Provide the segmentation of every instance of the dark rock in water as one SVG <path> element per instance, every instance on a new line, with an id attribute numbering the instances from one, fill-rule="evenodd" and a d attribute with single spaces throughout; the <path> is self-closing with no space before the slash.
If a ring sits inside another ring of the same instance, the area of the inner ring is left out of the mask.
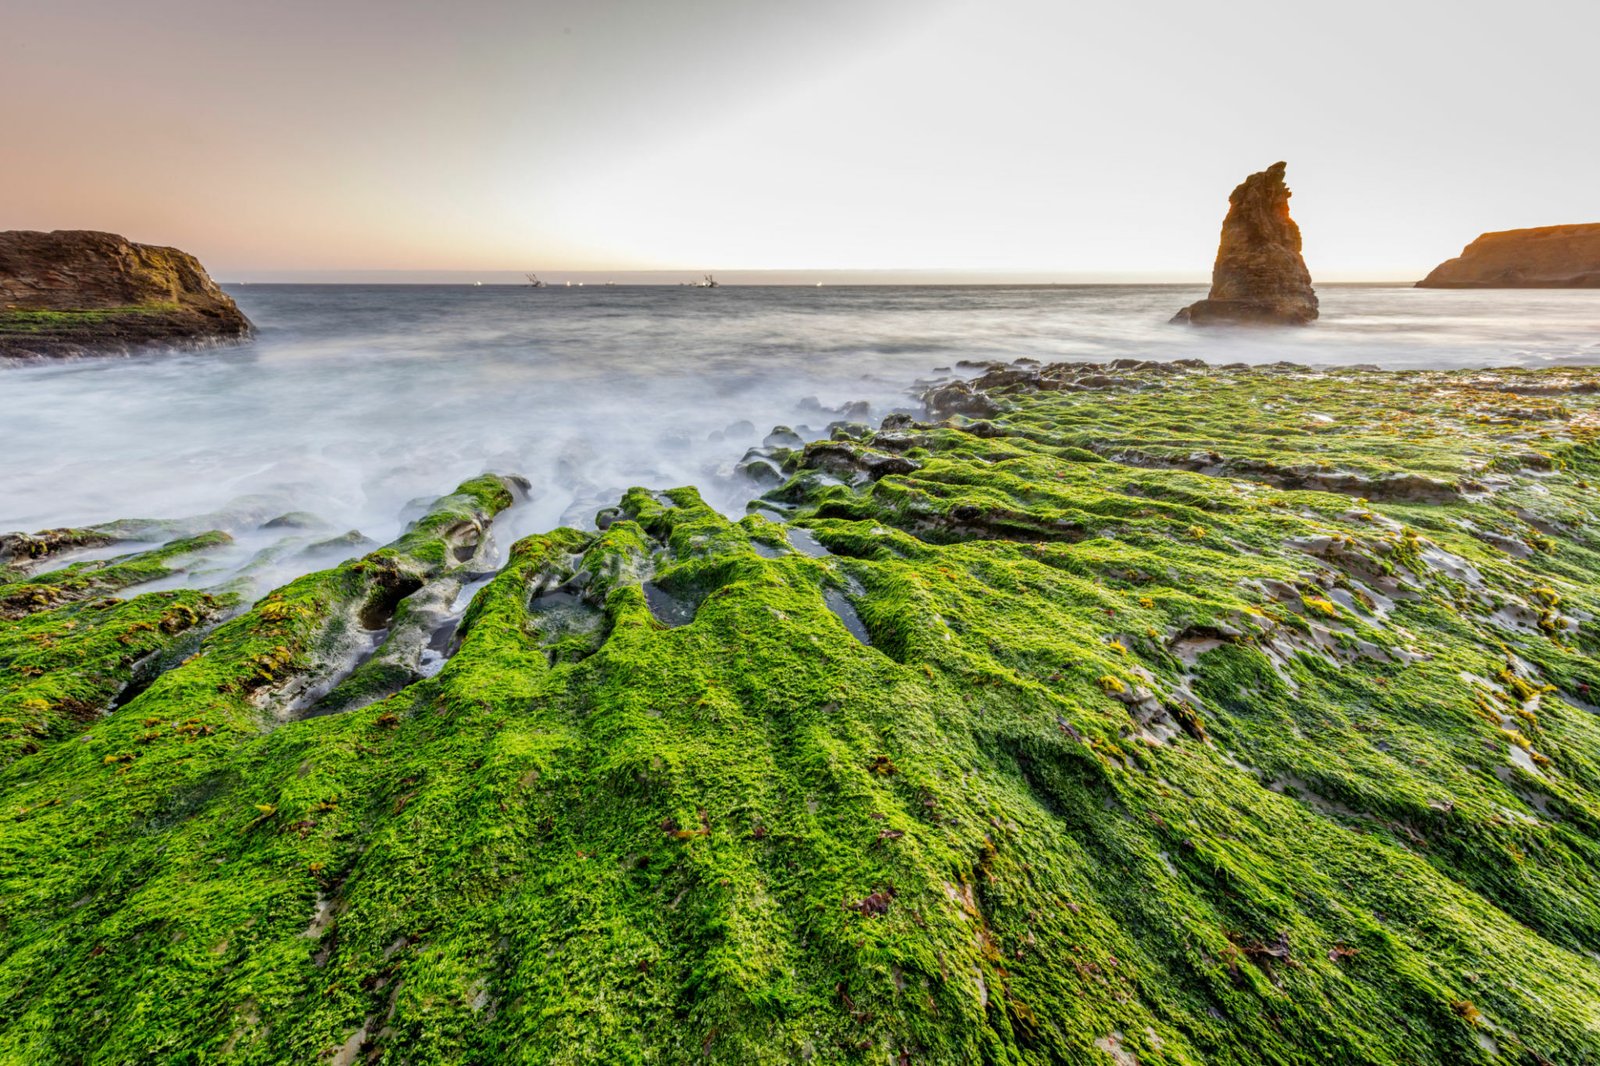
<path id="1" fill-rule="evenodd" d="M 738 473 L 759 485 L 779 485 L 784 479 L 782 472 L 772 460 L 752 450 L 736 467 Z"/>
<path id="2" fill-rule="evenodd" d="M 944 383 L 929 390 L 922 397 L 931 419 L 938 421 L 957 414 L 986 419 L 998 413 L 999 407 L 986 395 L 965 381 Z"/>
<path id="3" fill-rule="evenodd" d="M 199 346 L 248 338 L 254 328 L 193 256 L 173 248 L 135 244 L 113 234 L 91 231 L 0 231 L 0 357 L 57 357 L 93 354 L 120 354 L 151 346 Z"/>
<path id="4" fill-rule="evenodd" d="M 798 406 L 801 411 L 807 414 L 828 416 L 849 421 L 863 421 L 870 415 L 870 403 L 863 400 L 851 401 L 837 407 L 823 405 L 816 396 L 808 396 L 801 400 Z"/>
<path id="5" fill-rule="evenodd" d="M 710 442 L 718 442 L 726 440 L 741 440 L 746 439 L 754 435 L 756 431 L 753 423 L 747 420 L 739 420 L 722 429 L 714 431 L 707 437 Z"/>
<path id="6" fill-rule="evenodd" d="M 852 447 L 847 443 L 829 441 L 813 443 L 806 448 L 803 461 L 808 468 L 824 470 L 843 478 L 854 480 L 863 479 L 875 481 L 889 475 L 910 473 L 920 468 L 920 463 L 900 455 L 888 455 L 862 448 Z"/>
<path id="7" fill-rule="evenodd" d="M 870 434 L 871 430 L 864 422 L 836 421 L 826 427 L 830 439 L 835 441 L 844 440 L 861 441 Z"/>
<path id="8" fill-rule="evenodd" d="M 884 418 L 879 426 L 882 431 L 897 431 L 910 428 L 914 423 L 914 419 L 910 414 L 902 412 L 896 412 Z"/>
<path id="9" fill-rule="evenodd" d="M 1250 175 L 1230 196 L 1230 208 L 1224 222 L 1209 297 L 1179 311 L 1172 321 L 1199 325 L 1225 323 L 1305 325 L 1318 317 L 1318 302 L 1301 251 L 1301 233 L 1289 213 L 1288 201 L 1291 194 L 1284 181 L 1285 163 L 1279 161 L 1264 171 Z"/>
<path id="10" fill-rule="evenodd" d="M 283 514 L 269 520 L 262 524 L 261 528 L 265 530 L 282 529 L 311 530 L 325 527 L 327 522 L 312 513 L 301 511 L 296 511 Z"/>
<path id="11" fill-rule="evenodd" d="M 1417 287 L 1444 288 L 1600 288 L 1600 223 L 1553 226 L 1484 233 L 1465 248 L 1460 256 L 1437 266 Z"/>
<path id="12" fill-rule="evenodd" d="M 117 542 L 119 538 L 107 532 L 89 529 L 57 528 L 30 534 L 22 532 L 0 533 L 0 585 L 59 554 L 86 548 L 103 547 Z"/>
<path id="13" fill-rule="evenodd" d="M 378 546 L 376 542 L 364 535 L 358 530 L 352 529 L 341 535 L 316 542 L 304 549 L 304 554 L 318 554 L 338 551 L 349 552 Z"/>

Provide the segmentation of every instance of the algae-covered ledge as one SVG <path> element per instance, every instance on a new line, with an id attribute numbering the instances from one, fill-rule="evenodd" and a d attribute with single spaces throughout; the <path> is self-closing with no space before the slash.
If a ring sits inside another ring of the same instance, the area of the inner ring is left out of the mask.
<path id="1" fill-rule="evenodd" d="M 630 491 L 598 524 L 525 538 L 491 564 L 485 537 L 519 483 L 488 475 L 443 498 L 397 542 L 246 603 L 227 590 L 138 589 L 217 545 L 206 535 L 119 557 L 113 531 L 57 531 L 4 542 L 0 591 L 0 1059 L 193 1062 L 518 1061 L 1305 1063 L 1581 1062 L 1600 1054 L 1600 700 L 1600 538 L 1592 480 L 1600 476 L 1600 371 L 1379 372 L 1122 363 L 998 366 L 930 391 L 926 418 L 834 427 L 832 438 L 755 456 L 780 482 L 738 522 L 716 513 L 690 488 Z"/>

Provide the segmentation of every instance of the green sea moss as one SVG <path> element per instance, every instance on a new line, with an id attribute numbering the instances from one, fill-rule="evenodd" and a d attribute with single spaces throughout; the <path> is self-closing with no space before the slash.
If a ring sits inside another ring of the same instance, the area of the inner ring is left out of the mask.
<path id="1" fill-rule="evenodd" d="M 1139 376 L 1073 391 L 1023 385 L 993 420 L 895 428 L 792 457 L 778 499 L 798 507 L 791 525 L 719 516 L 691 489 L 629 492 L 603 532 L 562 530 L 522 540 L 464 613 L 443 670 L 345 713 L 299 716 L 307 687 L 370 682 L 346 652 L 360 621 L 403 620 L 410 597 L 464 568 L 486 521 L 511 498 L 498 479 L 470 483 L 393 545 L 270 594 L 105 717 L 0 772 L 0 1061 L 819 1062 L 1397 1063 L 1582 1062 L 1600 1055 L 1600 837 L 1594 503 L 1595 376 L 1587 372 L 1397 375 L 1259 370 Z M 33 681 L 76 684 L 76 666 L 62 660 Z"/>

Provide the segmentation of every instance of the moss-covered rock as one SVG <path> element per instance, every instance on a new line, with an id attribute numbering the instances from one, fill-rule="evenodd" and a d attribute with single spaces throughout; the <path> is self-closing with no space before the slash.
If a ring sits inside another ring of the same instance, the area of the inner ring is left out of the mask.
<path id="1" fill-rule="evenodd" d="M 790 522 L 719 516 L 691 489 L 628 492 L 601 533 L 563 529 L 523 540 L 454 620 L 485 524 L 511 497 L 500 480 L 470 482 L 392 546 L 292 583 L 201 638 L 108 712 L 49 729 L 0 774 L 0 1060 L 24 1062 L 644 1062 L 1569 1063 L 1600 1057 L 1600 733 L 1590 686 L 1600 680 L 1600 547 L 1591 479 L 1600 474 L 1600 373 L 1394 373 L 1111 366 L 998 369 L 962 395 L 986 420 L 894 425 L 794 453 L 774 497 Z M 117 631 L 81 598 L 52 633 L 46 611 L 0 622 L 0 647 Z M 65 693 L 99 670 L 91 656 L 46 661 L 32 681 Z M 127 597 L 144 618 L 198 592 Z"/>

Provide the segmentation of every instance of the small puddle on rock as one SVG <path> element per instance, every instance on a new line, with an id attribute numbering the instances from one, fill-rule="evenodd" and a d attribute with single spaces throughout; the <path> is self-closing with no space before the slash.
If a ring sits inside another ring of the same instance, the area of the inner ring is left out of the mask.
<path id="1" fill-rule="evenodd" d="M 788 538 L 792 546 L 797 550 L 809 556 L 816 557 L 823 557 L 832 553 L 825 547 L 807 530 L 791 526 L 787 531 Z"/>
<path id="2" fill-rule="evenodd" d="M 528 609 L 540 631 L 545 643 L 552 643 L 570 635 L 592 633 L 604 624 L 604 615 L 599 609 L 583 599 L 579 593 L 563 587 L 536 595 L 530 602 Z"/>
<path id="3" fill-rule="evenodd" d="M 826 606 L 831 610 L 850 633 L 863 644 L 870 646 L 873 641 L 856 608 L 842 591 L 828 587 L 822 592 Z"/>
<path id="4" fill-rule="evenodd" d="M 684 625 L 693 620 L 697 609 L 697 605 L 668 593 L 654 582 L 645 582 L 642 586 L 651 614 L 660 622 L 672 628 Z"/>
<path id="5" fill-rule="evenodd" d="M 530 602 L 528 608 L 530 612 L 544 614 L 553 614 L 566 610 L 585 606 L 580 595 L 575 592 L 562 588 L 536 594 Z"/>
<path id="6" fill-rule="evenodd" d="M 777 558 L 789 554 L 786 549 L 755 540 L 751 540 L 750 544 L 754 551 L 759 555 L 766 558 Z"/>

